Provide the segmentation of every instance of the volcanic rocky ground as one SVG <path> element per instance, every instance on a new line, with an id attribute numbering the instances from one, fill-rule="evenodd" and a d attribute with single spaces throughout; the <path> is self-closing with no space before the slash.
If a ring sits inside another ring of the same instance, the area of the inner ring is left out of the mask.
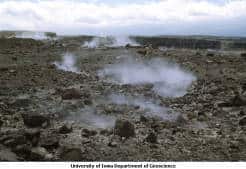
<path id="1" fill-rule="evenodd" d="M 107 47 L 92 49 L 82 47 L 82 43 L 77 39 L 46 41 L 13 38 L 9 39 L 1 38 L 0 43 L 0 161 L 7 161 L 246 161 L 246 60 L 244 51 L 230 51 L 198 49 L 161 49 L 157 48 L 143 54 L 142 50 L 149 50 L 142 47 L 130 47 L 132 46 L 113 48 Z M 176 97 L 164 97 L 153 90 L 153 84 L 126 84 L 116 83 L 104 76 L 100 76 L 100 71 L 109 65 L 121 63 L 124 58 L 130 56 L 137 62 L 142 60 L 146 61 L 156 58 L 162 59 L 171 64 L 176 64 L 187 72 L 191 73 L 195 77 L 184 95 Z M 154 107 L 159 107 L 159 114 L 166 114 L 165 119 L 158 116 L 152 115 L 151 110 L 139 104 L 116 104 L 117 100 L 109 99 L 110 94 L 123 95 L 128 98 L 138 97 L 153 101 Z M 72 70 L 58 69 L 66 54 L 76 56 L 76 62 L 70 61 L 68 66 L 75 66 Z"/>

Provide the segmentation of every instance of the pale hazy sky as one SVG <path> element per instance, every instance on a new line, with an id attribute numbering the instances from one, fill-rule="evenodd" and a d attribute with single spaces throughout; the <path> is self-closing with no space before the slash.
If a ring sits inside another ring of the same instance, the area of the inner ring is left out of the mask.
<path id="1" fill-rule="evenodd" d="M 24 30 L 47 31 L 54 31 L 63 34 L 133 34 L 150 35 L 171 34 L 186 35 L 197 34 L 216 35 L 239 36 L 246 36 L 246 0 L 127 0 L 123 1 L 117 0 L 17 0 L 0 0 L 0 30 Z"/>

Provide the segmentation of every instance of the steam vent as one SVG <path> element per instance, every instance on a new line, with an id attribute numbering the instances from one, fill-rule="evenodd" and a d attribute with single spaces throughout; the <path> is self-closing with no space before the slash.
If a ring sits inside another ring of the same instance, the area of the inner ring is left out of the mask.
<path id="1" fill-rule="evenodd" d="M 13 169 L 2 161 L 15 162 L 53 162 L 41 164 L 46 168 L 56 164 L 61 169 L 63 164 L 54 162 L 66 162 L 66 168 L 97 169 L 126 169 L 143 168 L 148 169 L 181 168 L 182 162 L 241 162 L 243 163 L 219 164 L 226 168 L 235 165 L 246 165 L 246 18 L 246 1 L 240 0 L 134 0 L 130 1 L 96 0 L 91 1 L 85 0 L 47 0 L 43 1 L 17 0 L 0 1 L 0 168 Z M 16 163 L 14 168 L 21 167 L 27 163 Z M 206 168 L 211 165 L 205 163 Z"/>

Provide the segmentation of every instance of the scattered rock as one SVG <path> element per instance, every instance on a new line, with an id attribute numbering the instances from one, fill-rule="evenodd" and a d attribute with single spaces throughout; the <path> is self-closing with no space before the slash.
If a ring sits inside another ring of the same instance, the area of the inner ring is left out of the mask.
<path id="1" fill-rule="evenodd" d="M 47 149 L 54 149 L 58 147 L 59 145 L 59 140 L 58 133 L 54 132 L 48 132 L 46 133 L 42 133 L 40 137 L 39 145 Z"/>
<path id="2" fill-rule="evenodd" d="M 12 59 L 13 61 L 17 61 L 17 56 L 13 56 Z"/>
<path id="3" fill-rule="evenodd" d="M 149 133 L 149 134 L 146 138 L 145 140 L 150 143 L 157 143 L 157 137 L 156 133 L 153 132 Z"/>
<path id="4" fill-rule="evenodd" d="M 111 141 L 113 142 L 109 142 L 108 145 L 110 147 L 117 147 L 117 142 Z"/>
<path id="5" fill-rule="evenodd" d="M 125 48 L 130 48 L 131 46 L 128 42 L 125 46 Z"/>
<path id="6" fill-rule="evenodd" d="M 9 73 L 16 73 L 16 70 L 12 69 L 11 70 L 10 68 Z"/>
<path id="7" fill-rule="evenodd" d="M 130 122 L 126 120 L 117 119 L 115 123 L 114 132 L 115 134 L 125 138 L 134 137 L 135 135 L 135 129 L 134 125 Z"/>
<path id="8" fill-rule="evenodd" d="M 2 127 L 3 123 L 3 122 L 0 118 L 0 129 Z"/>
<path id="9" fill-rule="evenodd" d="M 242 117 L 239 121 L 239 125 L 241 126 L 245 126 L 246 124 L 246 116 Z"/>
<path id="10" fill-rule="evenodd" d="M 58 129 L 58 130 L 60 134 L 67 134 L 71 132 L 73 131 L 71 130 L 73 130 L 71 125 L 65 124 Z"/>
<path id="11" fill-rule="evenodd" d="M 239 116 L 243 116 L 246 115 L 246 114 L 242 109 L 239 113 Z"/>
<path id="12" fill-rule="evenodd" d="M 22 114 L 23 120 L 25 125 L 29 127 L 42 127 L 45 123 L 48 124 L 49 124 L 49 118 L 43 115 L 34 113 L 24 113 L 26 114 Z"/>
<path id="13" fill-rule="evenodd" d="M 92 100 L 88 99 L 85 99 L 84 102 L 85 105 L 92 105 Z"/>
<path id="14" fill-rule="evenodd" d="M 148 122 L 148 118 L 146 116 L 142 115 L 140 117 L 140 121 L 145 123 Z"/>
<path id="15" fill-rule="evenodd" d="M 9 70 L 9 68 L 7 67 L 0 67 L 0 71 L 3 72 L 5 72 Z"/>
<path id="16" fill-rule="evenodd" d="M 25 144 L 26 142 L 26 138 L 24 134 L 25 133 L 20 130 L 16 130 L 14 131 L 10 131 L 5 133 L 1 133 L 0 139 L 0 143 L 2 143 L 7 146 L 12 147 L 16 147 L 14 146 Z"/>
<path id="17" fill-rule="evenodd" d="M 40 137 L 40 130 L 36 128 L 32 129 L 26 129 L 25 132 L 25 136 L 28 138 L 26 139 L 31 139 L 35 137 Z"/>
<path id="18" fill-rule="evenodd" d="M 3 147 L 0 147 L 0 161 L 18 161 L 18 159 L 17 155 L 8 149 L 3 149 Z"/>
<path id="19" fill-rule="evenodd" d="M 212 52 L 207 52 L 207 54 L 205 55 L 212 57 L 216 54 Z"/>
<path id="20" fill-rule="evenodd" d="M 184 117 L 184 116 L 180 114 L 180 115 L 177 116 L 176 122 L 179 124 L 186 124 L 187 123 L 187 119 L 185 118 Z"/>
<path id="21" fill-rule="evenodd" d="M 28 107 L 30 103 L 30 99 L 28 98 L 18 98 L 16 99 L 8 104 L 10 104 L 10 106 L 19 107 Z"/>
<path id="22" fill-rule="evenodd" d="M 97 134 L 97 131 L 94 130 L 82 129 L 81 135 L 84 137 L 89 137 L 93 136 Z"/>
<path id="23" fill-rule="evenodd" d="M 112 132 L 114 131 L 106 129 L 102 129 L 100 132 L 101 135 L 105 135 L 108 136 L 114 133 Z"/>
<path id="24" fill-rule="evenodd" d="M 27 139 L 31 141 L 32 145 L 35 146 L 38 144 L 40 137 L 40 130 L 35 128 L 36 129 L 26 129 L 25 131 L 25 135 Z"/>
<path id="25" fill-rule="evenodd" d="M 69 89 L 66 89 L 62 95 L 62 99 L 64 100 L 79 99 L 81 98 L 81 94 L 77 89 L 73 88 Z"/>
<path id="26" fill-rule="evenodd" d="M 30 154 L 31 160 L 39 161 L 42 160 L 52 160 L 49 158 L 53 156 L 51 155 L 50 155 L 48 151 L 43 147 L 35 147 L 31 149 L 31 153 Z"/>
<path id="27" fill-rule="evenodd" d="M 141 54 L 142 55 L 146 55 L 147 54 L 147 50 L 145 49 L 140 49 L 136 51 L 138 52 L 137 53 Z"/>
<path id="28" fill-rule="evenodd" d="M 73 148 L 62 148 L 60 155 L 60 159 L 63 161 L 81 161 L 82 159 L 82 152 L 80 148 L 79 147 L 75 148 L 77 147 Z"/>
<path id="29" fill-rule="evenodd" d="M 241 57 L 245 59 L 246 59 L 246 53 L 241 53 Z"/>
<path id="30" fill-rule="evenodd" d="M 242 97 L 244 96 L 236 95 L 231 101 L 231 106 L 245 106 L 246 104 L 246 98 Z"/>

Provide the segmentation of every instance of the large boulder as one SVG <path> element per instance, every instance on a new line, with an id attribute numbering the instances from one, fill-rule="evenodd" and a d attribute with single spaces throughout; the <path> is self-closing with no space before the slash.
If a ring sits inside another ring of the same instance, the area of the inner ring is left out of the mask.
<path id="1" fill-rule="evenodd" d="M 117 119 L 115 123 L 114 132 L 115 134 L 125 138 L 134 137 L 135 135 L 135 129 L 134 125 L 130 122 L 126 120 L 121 119 Z"/>

